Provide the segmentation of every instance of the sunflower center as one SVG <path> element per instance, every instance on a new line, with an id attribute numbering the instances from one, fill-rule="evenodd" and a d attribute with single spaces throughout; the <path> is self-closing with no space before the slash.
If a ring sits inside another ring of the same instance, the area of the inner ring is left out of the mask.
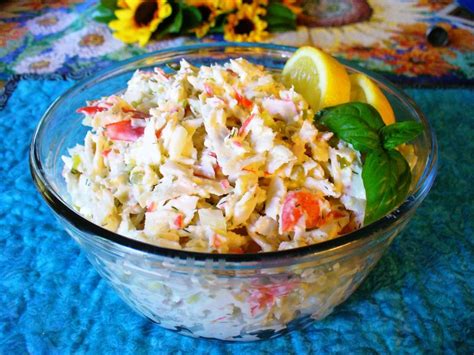
<path id="1" fill-rule="evenodd" d="M 246 18 L 239 20 L 239 21 L 235 27 L 235 33 L 240 35 L 247 34 L 251 33 L 255 28 L 254 22 L 247 18 Z"/>
<path id="2" fill-rule="evenodd" d="M 158 5 L 156 1 L 144 1 L 136 8 L 134 16 L 135 23 L 139 26 L 147 26 L 153 19 L 155 15 L 155 13 L 158 9 Z"/>
<path id="3" fill-rule="evenodd" d="M 242 0 L 242 3 L 245 4 L 252 4 L 253 2 L 253 0 Z"/>
<path id="4" fill-rule="evenodd" d="M 209 18 L 211 14 L 211 9 L 208 7 L 204 5 L 197 7 L 201 15 L 203 21 L 208 21 Z"/>

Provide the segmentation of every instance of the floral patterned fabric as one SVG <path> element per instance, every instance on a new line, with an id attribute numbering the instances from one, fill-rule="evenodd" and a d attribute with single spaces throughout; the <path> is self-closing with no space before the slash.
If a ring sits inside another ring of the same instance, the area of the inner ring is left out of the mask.
<path id="1" fill-rule="evenodd" d="M 333 1 L 293 0 L 304 10 L 298 16 L 298 31 L 273 34 L 267 41 L 296 46 L 311 44 L 325 49 L 336 55 L 350 60 L 382 73 L 393 81 L 404 84 L 429 86 L 470 85 L 474 84 L 474 30 L 464 18 L 469 18 L 465 11 L 448 1 L 412 0 L 339 0 Z M 96 23 L 92 18 L 96 1 L 63 0 L 58 2 L 52 1 L 31 0 L 15 2 L 1 2 L 0 7 L 0 107 L 1 109 L 21 78 L 36 78 L 40 75 L 49 79 L 81 78 L 114 62 L 155 50 L 197 41 L 195 37 L 180 37 L 151 42 L 144 48 L 124 44 L 113 37 L 111 30 L 105 25 Z M 428 43 L 426 34 L 430 27 L 435 24 L 441 26 L 449 33 L 448 46 L 436 47 Z M 213 41 L 222 40 L 221 36 L 214 36 L 203 39 Z M 453 17 L 459 13 L 464 11 L 464 17 Z"/>

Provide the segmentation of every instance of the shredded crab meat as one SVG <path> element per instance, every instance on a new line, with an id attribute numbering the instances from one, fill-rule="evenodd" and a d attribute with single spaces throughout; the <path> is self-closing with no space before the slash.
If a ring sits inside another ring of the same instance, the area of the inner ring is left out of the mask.
<path id="1" fill-rule="evenodd" d="M 72 202 L 79 212 L 97 224 L 126 236 L 164 247 L 214 253 L 240 253 L 289 249 L 334 238 L 360 226 L 364 218 L 365 192 L 361 178 L 361 155 L 341 140 L 335 145 L 331 143 L 332 133 L 320 131 L 312 124 L 313 113 L 304 98 L 268 71 L 243 59 L 235 59 L 220 65 L 195 67 L 182 59 L 179 71 L 169 73 L 158 67 L 151 71 L 136 71 L 123 94 L 93 100 L 77 111 L 84 116 L 84 124 L 91 127 L 82 144 L 71 148 L 68 155 L 63 157 L 65 178 Z"/>

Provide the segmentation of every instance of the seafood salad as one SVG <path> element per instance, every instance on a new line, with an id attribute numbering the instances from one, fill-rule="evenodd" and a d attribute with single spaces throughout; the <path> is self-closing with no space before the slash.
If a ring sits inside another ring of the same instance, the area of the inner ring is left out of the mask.
<path id="1" fill-rule="evenodd" d="M 123 94 L 98 99 L 77 110 L 85 115 L 84 124 L 92 128 L 86 135 L 84 143 L 69 150 L 70 156 L 63 157 L 65 165 L 63 174 L 74 205 L 83 216 L 114 232 L 163 247 L 206 252 L 229 253 L 266 252 L 306 246 L 333 238 L 357 228 L 364 220 L 365 192 L 361 177 L 361 154 L 328 131 L 319 131 L 312 122 L 314 113 L 302 96 L 291 87 L 287 87 L 272 73 L 243 59 L 235 59 L 221 65 L 194 67 L 183 59 L 174 75 L 157 68 L 153 71 L 136 71 Z"/>

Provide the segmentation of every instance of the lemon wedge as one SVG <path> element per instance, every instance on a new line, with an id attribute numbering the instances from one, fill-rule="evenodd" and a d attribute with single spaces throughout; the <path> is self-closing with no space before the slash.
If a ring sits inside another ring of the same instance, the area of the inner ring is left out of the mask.
<path id="1" fill-rule="evenodd" d="M 305 46 L 298 49 L 286 63 L 283 70 L 282 75 L 284 83 L 288 86 L 293 85 L 296 91 L 304 97 L 314 112 L 326 107 L 348 102 L 350 98 L 350 92 L 351 88 L 349 76 L 344 66 L 331 56 L 316 48 L 308 46 Z"/>
<path id="2" fill-rule="evenodd" d="M 378 86 L 370 79 L 366 75 L 359 73 L 355 73 L 350 75 L 351 88 L 350 101 L 358 101 L 370 104 L 377 109 L 386 125 L 391 124 L 395 122 L 395 116 L 392 108 L 388 100 Z"/>

